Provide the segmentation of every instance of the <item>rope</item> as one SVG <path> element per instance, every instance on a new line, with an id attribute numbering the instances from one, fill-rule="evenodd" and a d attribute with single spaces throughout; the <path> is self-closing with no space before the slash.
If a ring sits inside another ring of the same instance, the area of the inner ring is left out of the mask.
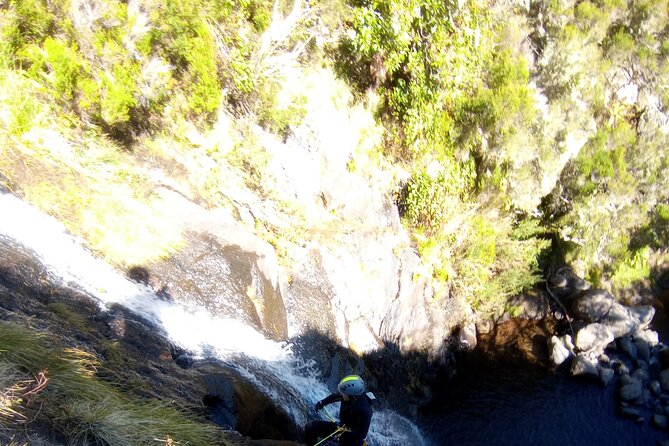
<path id="1" fill-rule="evenodd" d="M 319 412 L 319 414 L 320 414 L 327 419 L 332 422 L 336 422 L 335 418 L 328 413 L 325 409 L 321 409 Z"/>
<path id="2" fill-rule="evenodd" d="M 322 444 L 334 436 L 347 430 L 345 427 L 338 427 L 335 431 L 312 446 L 318 446 Z"/>

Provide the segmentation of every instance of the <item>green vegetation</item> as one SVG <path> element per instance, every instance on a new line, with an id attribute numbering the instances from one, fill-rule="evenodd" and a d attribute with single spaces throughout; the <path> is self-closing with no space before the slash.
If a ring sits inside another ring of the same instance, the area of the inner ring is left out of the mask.
<path id="1" fill-rule="evenodd" d="M 563 258 L 598 283 L 621 287 L 633 286 L 652 273 L 650 262 L 667 247 L 666 210 L 669 159 L 664 116 L 669 107 L 669 57 L 667 1 L 589 0 L 573 3 L 537 0 L 526 6 L 502 6 L 476 0 L 460 2 L 429 0 L 320 0 L 315 2 L 211 0 L 144 2 L 139 6 L 118 0 L 101 1 L 98 8 L 74 8 L 68 0 L 26 2 L 9 0 L 0 9 L 0 131 L 6 142 L 0 150 L 0 171 L 17 193 L 55 216 L 109 260 L 120 265 L 141 264 L 170 254 L 181 246 L 181 233 L 162 196 L 147 189 L 149 159 L 178 174 L 182 187 L 206 207 L 237 206 L 234 193 L 243 189 L 275 202 L 290 224 L 264 221 L 248 222 L 289 257 L 290 244 L 309 234 L 332 231 L 338 217 L 337 209 L 328 209 L 326 228 L 303 220 L 302 213 L 272 190 L 266 172 L 272 161 L 263 134 L 285 140 L 296 127 L 318 111 L 311 98 L 320 87 L 301 85 L 316 70 L 333 71 L 354 91 L 351 98 L 332 85 L 331 101 L 350 111 L 361 104 L 373 109 L 375 120 L 368 133 L 383 129 L 379 138 L 360 136 L 360 149 L 346 162 L 351 173 L 374 178 L 373 168 L 394 178 L 384 193 L 395 193 L 401 216 L 434 283 L 437 298 L 454 291 L 467 299 L 483 319 L 506 310 L 506 298 L 540 281 L 536 257 L 545 255 L 551 236 L 570 248 Z"/>
<path id="2" fill-rule="evenodd" d="M 45 423 L 64 436 L 69 445 L 153 445 L 160 439 L 172 439 L 173 444 L 229 444 L 215 427 L 200 420 L 193 414 L 162 401 L 134 398 L 121 391 L 118 384 L 103 381 L 96 374 L 101 365 L 93 355 L 81 350 L 64 348 L 49 342 L 26 329 L 3 321 L 0 325 L 0 370 L 8 373 L 0 373 L 0 425 L 4 429 L 12 429 L 29 420 Z"/>

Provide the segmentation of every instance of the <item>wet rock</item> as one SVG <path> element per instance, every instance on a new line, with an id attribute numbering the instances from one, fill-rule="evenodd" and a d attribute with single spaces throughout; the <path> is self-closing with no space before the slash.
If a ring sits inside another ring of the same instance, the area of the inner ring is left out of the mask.
<path id="1" fill-rule="evenodd" d="M 632 407 L 626 406 L 620 406 L 619 408 L 619 412 L 622 417 L 630 419 L 636 420 L 641 417 L 641 412 L 637 409 Z"/>
<path id="2" fill-rule="evenodd" d="M 597 352 L 597 357 L 601 354 L 609 343 L 613 342 L 614 338 L 613 334 L 609 328 L 602 324 L 596 323 L 588 325 L 577 332 L 575 341 L 575 345 L 581 352 Z"/>
<path id="3" fill-rule="evenodd" d="M 477 343 L 477 332 L 475 323 L 466 324 L 459 330 L 457 338 L 458 344 L 465 350 L 472 350 L 476 347 Z"/>
<path id="4" fill-rule="evenodd" d="M 629 337 L 625 336 L 617 340 L 617 344 L 620 350 L 626 353 L 630 358 L 634 359 L 637 357 L 637 353 L 636 346 L 632 342 L 632 341 Z"/>
<path id="5" fill-rule="evenodd" d="M 634 379 L 636 379 L 642 382 L 646 382 L 649 380 L 649 376 L 647 371 L 643 368 L 637 368 L 630 376 Z"/>
<path id="6" fill-rule="evenodd" d="M 628 308 L 616 302 L 612 306 L 608 313 L 600 322 L 608 327 L 609 327 L 615 338 L 618 338 L 632 334 L 639 328 L 639 324 L 638 319 L 633 316 Z"/>
<path id="7" fill-rule="evenodd" d="M 285 340 L 288 335 L 286 313 L 282 293 L 278 284 L 278 260 L 272 245 L 249 233 L 233 227 L 226 228 L 213 226 L 201 232 L 190 232 L 185 235 L 187 245 L 172 256 L 147 266 L 148 273 L 153 289 L 161 289 L 166 297 L 171 300 L 204 307 L 214 316 L 234 318 L 255 327 L 274 340 Z"/>
<path id="8" fill-rule="evenodd" d="M 599 378 L 602 385 L 607 386 L 613 379 L 615 375 L 615 373 L 613 369 L 606 367 L 598 367 L 599 374 Z"/>
<path id="9" fill-rule="evenodd" d="M 613 296 L 608 292 L 604 290 L 590 290 L 575 298 L 571 305 L 572 313 L 577 317 L 588 322 L 596 322 L 601 320 L 610 310 L 615 300 Z"/>
<path id="10" fill-rule="evenodd" d="M 572 376 L 599 377 L 599 372 L 597 368 L 588 358 L 583 355 L 578 354 L 572 361 L 570 368 L 570 372 Z"/>
<path id="11" fill-rule="evenodd" d="M 615 373 L 619 376 L 625 376 L 629 374 L 629 368 L 625 364 L 621 362 L 617 362 L 614 367 Z"/>
<path id="12" fill-rule="evenodd" d="M 643 387 L 641 381 L 633 378 L 631 378 L 627 383 L 622 385 L 619 389 L 618 394 L 621 400 L 626 401 L 630 401 L 635 400 L 643 396 Z"/>
<path id="13" fill-rule="evenodd" d="M 661 394 L 662 390 L 661 385 L 659 381 L 654 380 L 650 382 L 649 387 L 649 388 L 653 394 L 657 396 Z"/>
<path id="14" fill-rule="evenodd" d="M 663 390 L 668 391 L 669 391 L 669 369 L 666 369 L 661 372 L 660 373 L 659 377 L 659 381 Z"/>
<path id="15" fill-rule="evenodd" d="M 645 341 L 641 340 L 635 340 L 633 343 L 639 359 L 647 362 L 650 358 L 650 346 Z"/>
<path id="16" fill-rule="evenodd" d="M 655 414 L 652 419 L 653 425 L 654 426 L 660 429 L 665 430 L 666 430 L 669 425 L 669 420 L 666 415 L 659 414 Z"/>
<path id="17" fill-rule="evenodd" d="M 642 389 L 641 395 L 637 398 L 634 400 L 634 404 L 638 406 L 646 406 L 649 402 L 651 398 L 651 394 L 649 390 L 647 389 Z"/>

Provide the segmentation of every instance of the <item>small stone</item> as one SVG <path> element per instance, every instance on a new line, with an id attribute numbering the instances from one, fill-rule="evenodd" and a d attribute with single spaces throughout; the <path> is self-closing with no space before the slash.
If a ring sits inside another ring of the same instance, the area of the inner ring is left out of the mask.
<path id="1" fill-rule="evenodd" d="M 624 385 L 632 383 L 634 380 L 629 374 L 625 374 L 620 377 L 619 381 L 621 385 Z"/>
<path id="2" fill-rule="evenodd" d="M 642 389 L 641 395 L 637 398 L 634 400 L 634 404 L 638 406 L 646 406 L 649 402 L 651 399 L 651 394 L 649 390 L 647 389 Z"/>

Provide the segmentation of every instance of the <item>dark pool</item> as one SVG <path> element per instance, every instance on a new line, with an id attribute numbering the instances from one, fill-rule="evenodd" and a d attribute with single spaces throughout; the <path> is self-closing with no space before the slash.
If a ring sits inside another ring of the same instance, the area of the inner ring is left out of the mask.
<path id="1" fill-rule="evenodd" d="M 668 435 L 650 426 L 649 420 L 643 425 L 616 415 L 614 385 L 605 388 L 597 383 L 577 381 L 570 377 L 526 364 L 487 359 L 480 355 L 472 355 L 459 360 L 458 374 L 454 380 L 441 390 L 439 401 L 423 409 L 419 425 L 431 445 L 639 445 L 655 445 L 660 441 L 669 439 Z"/>

